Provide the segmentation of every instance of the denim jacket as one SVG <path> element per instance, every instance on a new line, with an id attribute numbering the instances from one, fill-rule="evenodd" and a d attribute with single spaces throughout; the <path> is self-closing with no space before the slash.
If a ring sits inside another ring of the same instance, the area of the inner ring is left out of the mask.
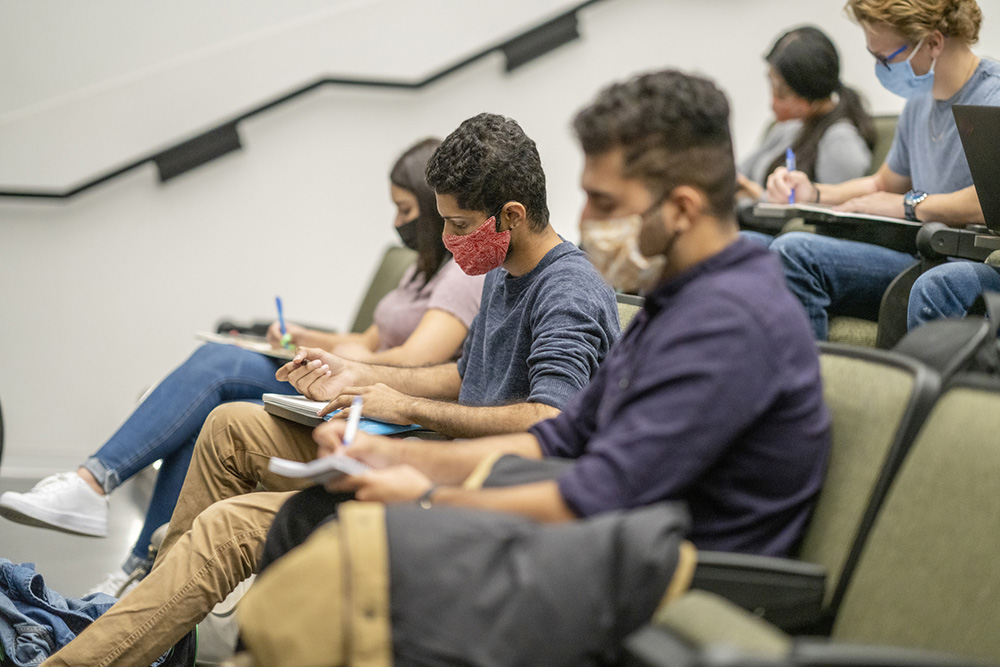
<path id="1" fill-rule="evenodd" d="M 115 598 L 100 593 L 90 595 L 80 600 L 65 598 L 58 593 L 46 588 L 42 576 L 36 572 L 34 563 L 16 564 L 5 558 L 0 558 L 0 647 L 2 654 L 0 664 L 10 664 L 16 667 L 33 667 L 40 664 L 52 654 L 70 641 L 114 604 Z"/>

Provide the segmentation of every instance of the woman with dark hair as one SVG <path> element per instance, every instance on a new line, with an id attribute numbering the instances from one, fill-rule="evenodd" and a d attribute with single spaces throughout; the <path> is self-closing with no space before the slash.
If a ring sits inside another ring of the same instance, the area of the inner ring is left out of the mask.
<path id="1" fill-rule="evenodd" d="M 136 473 L 158 460 L 162 461 L 142 532 L 123 566 L 92 591 L 115 595 L 131 574 L 145 564 L 152 531 L 169 521 L 185 478 L 197 436 L 208 414 L 221 403 L 260 399 L 263 393 L 298 394 L 290 384 L 275 379 L 276 370 L 286 361 L 233 346 L 207 343 L 156 386 L 110 439 L 77 470 L 46 477 L 25 494 L 8 492 L 0 496 L 0 515 L 19 522 L 79 534 L 102 537 L 107 535 L 108 494 Z M 427 138 L 406 151 L 395 164 L 390 175 L 391 196 L 397 210 L 395 226 L 404 244 L 418 251 L 417 261 L 406 273 L 398 286 L 380 301 L 374 313 L 374 324 L 362 334 L 330 334 L 288 324 L 292 343 L 361 355 L 374 362 L 419 366 L 449 361 L 459 354 L 468 328 L 479 309 L 483 278 L 466 276 L 450 257 L 441 240 L 443 221 L 437 213 L 434 193 L 423 178 L 426 164 L 441 141 Z M 275 323 L 267 336 L 275 347 L 280 346 L 281 335 Z"/>
<path id="2" fill-rule="evenodd" d="M 776 120 L 759 147 L 739 163 L 739 196 L 760 200 L 769 174 L 785 163 L 786 149 L 791 148 L 796 157 L 797 169 L 822 182 L 836 182 L 862 176 L 870 169 L 876 133 L 873 121 L 865 109 L 857 92 L 841 83 L 839 54 L 831 40 L 816 27 L 804 26 L 787 32 L 778 39 L 765 58 L 772 91 L 772 107 Z"/>

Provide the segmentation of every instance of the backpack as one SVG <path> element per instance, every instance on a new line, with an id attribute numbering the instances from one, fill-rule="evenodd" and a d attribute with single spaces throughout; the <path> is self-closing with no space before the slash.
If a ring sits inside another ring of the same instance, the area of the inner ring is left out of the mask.
<path id="1" fill-rule="evenodd" d="M 965 318 L 950 318 L 929 322 L 907 333 L 892 350 L 917 359 L 939 372 L 944 380 L 959 372 L 972 372 L 1000 376 L 1000 345 L 997 340 L 997 334 L 1000 327 L 1000 292 L 985 292 L 977 297 Z"/>

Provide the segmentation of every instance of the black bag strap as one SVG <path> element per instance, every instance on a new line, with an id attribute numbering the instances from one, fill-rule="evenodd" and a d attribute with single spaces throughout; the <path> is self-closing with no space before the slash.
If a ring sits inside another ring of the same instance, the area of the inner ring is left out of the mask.
<path id="1" fill-rule="evenodd" d="M 1000 329 L 1000 292 L 985 291 L 978 296 L 968 311 L 968 316 L 984 316 L 987 322 L 986 338 L 975 354 L 975 361 L 972 370 L 997 374 L 1000 373 L 1000 345 L 997 341 L 997 336 Z"/>

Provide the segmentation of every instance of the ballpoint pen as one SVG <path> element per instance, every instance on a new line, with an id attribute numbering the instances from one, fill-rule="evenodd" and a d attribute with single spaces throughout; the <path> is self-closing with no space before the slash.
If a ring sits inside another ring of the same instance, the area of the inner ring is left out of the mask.
<path id="1" fill-rule="evenodd" d="M 352 442 L 357 433 L 359 422 L 361 418 L 363 405 L 363 398 L 359 395 L 355 395 L 352 400 L 346 428 L 342 442 L 345 447 L 349 446 Z"/>
<path id="2" fill-rule="evenodd" d="M 281 342 L 282 347 L 287 349 L 291 347 L 291 336 L 287 331 L 287 330 L 283 314 L 283 306 L 280 296 L 276 296 L 275 298 L 278 314 L 280 330 L 282 335 Z"/>
<path id="3" fill-rule="evenodd" d="M 790 146 L 786 148 L 785 161 L 786 171 L 791 172 L 796 170 L 796 161 L 795 154 Z M 792 189 L 789 195 L 788 204 L 795 204 L 795 188 Z"/>

